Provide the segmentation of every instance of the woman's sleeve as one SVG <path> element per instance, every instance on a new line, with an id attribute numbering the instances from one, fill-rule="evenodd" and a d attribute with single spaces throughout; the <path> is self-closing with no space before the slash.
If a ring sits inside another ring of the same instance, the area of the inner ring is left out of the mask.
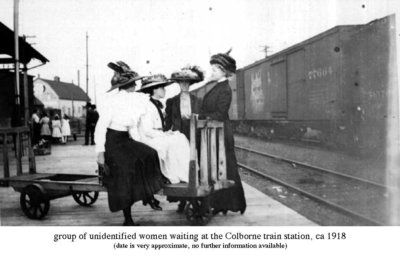
<path id="1" fill-rule="evenodd" d="M 166 101 L 166 108 L 165 113 L 166 111 L 165 124 L 165 131 L 167 131 L 171 129 L 172 125 L 172 100 L 171 98 Z"/>
<path id="2" fill-rule="evenodd" d="M 105 152 L 105 147 L 106 135 L 107 129 L 111 122 L 112 114 L 109 108 L 102 108 L 99 119 L 96 125 L 94 137 L 95 137 L 96 147 L 95 145 L 95 150 L 97 153 L 101 152 Z M 112 106 L 107 104 L 103 106 Z"/>
<path id="3" fill-rule="evenodd" d="M 216 109 L 212 112 L 202 112 L 199 116 L 200 120 L 208 117 L 214 120 L 218 120 L 221 121 L 225 119 L 226 115 L 229 111 L 230 106 L 232 98 L 232 93 L 230 89 L 225 89 L 227 90 L 220 91 L 217 96 L 216 99 Z"/>

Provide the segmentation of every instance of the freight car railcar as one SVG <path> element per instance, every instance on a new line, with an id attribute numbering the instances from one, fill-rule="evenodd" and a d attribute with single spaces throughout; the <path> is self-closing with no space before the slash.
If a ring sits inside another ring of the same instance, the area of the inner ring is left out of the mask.
<path id="1" fill-rule="evenodd" d="M 314 142 L 327 146 L 345 150 L 355 153 L 365 154 L 385 149 L 388 123 L 398 123 L 396 50 L 395 39 L 395 16 L 391 15 L 364 25 L 356 25 L 338 26 L 238 70 L 230 83 L 233 90 L 233 100 L 230 111 L 236 132 L 272 139 L 283 139 Z M 201 98 L 208 89 L 204 87 L 193 91 Z"/>

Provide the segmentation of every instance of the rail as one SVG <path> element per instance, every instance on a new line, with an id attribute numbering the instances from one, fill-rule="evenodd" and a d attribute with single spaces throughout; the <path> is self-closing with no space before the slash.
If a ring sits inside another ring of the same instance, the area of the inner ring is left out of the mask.
<path id="1" fill-rule="evenodd" d="M 9 141 L 9 137 L 12 136 L 12 141 L 14 145 L 14 151 L 16 159 L 16 175 L 19 176 L 23 174 L 22 163 L 23 150 L 28 149 L 29 169 L 29 174 L 36 174 L 36 166 L 35 159 L 31 143 L 31 132 L 29 126 L 20 126 L 22 127 L 4 128 L 0 128 L 0 135 L 2 139 L 2 143 L 3 149 L 2 148 L 3 156 L 3 160 L 4 178 L 10 177 L 10 167 L 9 152 L 12 152 L 13 150 L 10 146 Z"/>

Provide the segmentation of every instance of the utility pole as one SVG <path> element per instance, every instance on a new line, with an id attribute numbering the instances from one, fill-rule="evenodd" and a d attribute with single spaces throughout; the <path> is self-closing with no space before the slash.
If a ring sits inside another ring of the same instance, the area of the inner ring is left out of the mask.
<path id="1" fill-rule="evenodd" d="M 18 34 L 19 30 L 19 0 L 14 0 L 14 36 L 15 56 L 14 55 L 15 63 L 15 95 L 16 113 L 15 113 L 17 120 L 16 119 L 17 124 L 15 125 L 19 126 L 21 122 L 20 115 L 20 79 L 19 74 L 20 76 L 19 65 L 20 65 L 19 60 L 19 38 Z"/>
<path id="2" fill-rule="evenodd" d="M 80 86 L 80 72 L 81 71 L 77 70 L 77 84 L 79 88 Z"/>
<path id="3" fill-rule="evenodd" d="M 88 34 L 86 31 L 86 94 L 89 95 L 89 89 L 88 87 L 89 83 L 89 76 L 88 61 L 89 63 L 88 54 Z"/>
<path id="4" fill-rule="evenodd" d="M 94 87 L 94 101 L 96 105 L 97 103 L 96 89 L 96 85 L 95 76 L 93 80 L 94 80 L 94 85 L 93 83 Z"/>
<path id="5" fill-rule="evenodd" d="M 265 46 L 260 46 L 264 49 L 262 50 L 265 54 L 265 57 L 268 57 L 268 54 L 272 51 L 270 49 L 271 47 L 267 45 L 263 45 Z"/>

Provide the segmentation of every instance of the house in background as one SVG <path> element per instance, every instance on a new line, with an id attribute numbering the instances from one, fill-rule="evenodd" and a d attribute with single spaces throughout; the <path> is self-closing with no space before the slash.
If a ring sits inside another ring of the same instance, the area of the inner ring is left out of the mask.
<path id="1" fill-rule="evenodd" d="M 68 83 L 60 81 L 60 78 L 56 76 L 53 80 L 44 79 L 40 77 L 34 80 L 34 93 L 35 97 L 43 103 L 44 108 L 57 109 L 61 110 L 61 114 L 66 114 L 71 117 L 81 118 L 86 115 L 84 109 L 87 102 L 90 102 L 90 99 L 86 93 L 78 86 L 72 83 Z"/>

